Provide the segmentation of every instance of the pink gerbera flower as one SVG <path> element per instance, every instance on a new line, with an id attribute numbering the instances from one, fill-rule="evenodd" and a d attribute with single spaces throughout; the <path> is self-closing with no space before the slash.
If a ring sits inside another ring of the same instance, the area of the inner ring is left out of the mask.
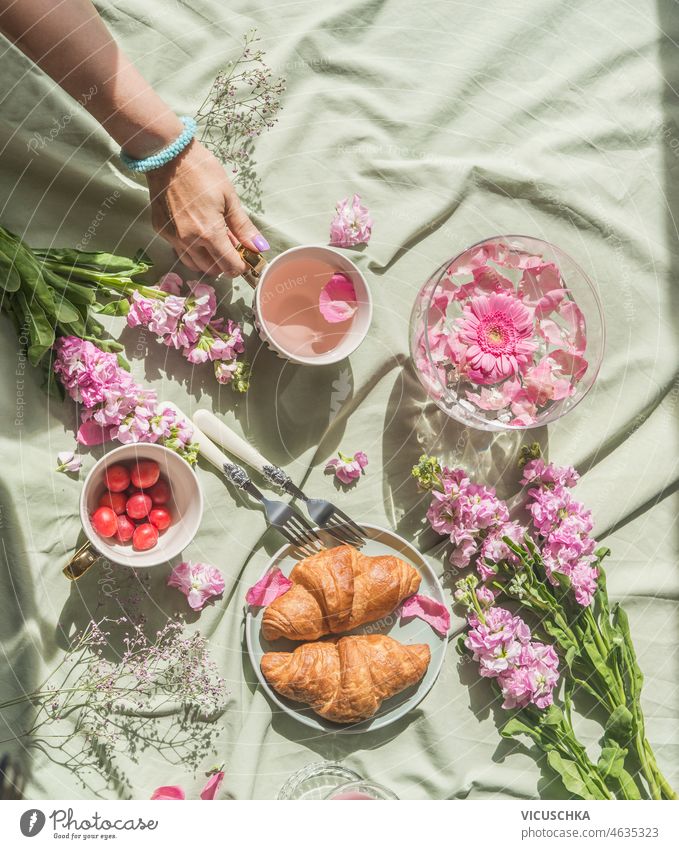
<path id="1" fill-rule="evenodd" d="M 459 322 L 458 338 L 467 346 L 466 355 L 469 377 L 478 384 L 492 384 L 516 374 L 521 366 L 528 362 L 538 345 L 531 337 L 533 333 L 533 313 L 518 298 L 508 294 L 491 294 L 474 297 L 465 306 Z"/>

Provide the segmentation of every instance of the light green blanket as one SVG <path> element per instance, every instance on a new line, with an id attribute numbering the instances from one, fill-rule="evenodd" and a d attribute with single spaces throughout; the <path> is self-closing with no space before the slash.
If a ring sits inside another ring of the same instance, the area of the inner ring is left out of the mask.
<path id="1" fill-rule="evenodd" d="M 100 6 L 108 24 L 143 72 L 181 115 L 196 111 L 218 69 L 234 55 L 242 32 L 257 24 L 271 65 L 289 80 L 279 124 L 255 144 L 263 213 L 254 216 L 276 251 L 304 242 L 325 242 L 335 201 L 357 191 L 376 220 L 368 248 L 353 255 L 369 280 L 376 306 L 372 333 L 354 357 L 336 367 L 314 369 L 286 365 L 251 338 L 252 390 L 240 399 L 215 383 L 208 368 L 195 370 L 162 347 L 146 350 L 135 331 L 122 331 L 135 375 L 190 413 L 200 406 L 214 409 L 315 494 L 336 498 L 352 515 L 412 537 L 421 529 L 425 505 L 408 476 L 420 452 L 442 452 L 506 494 L 516 490 L 515 440 L 463 432 L 428 404 L 407 362 L 409 314 L 416 292 L 433 269 L 467 245 L 495 232 L 527 233 L 552 240 L 577 258 L 601 287 L 608 332 L 605 362 L 595 389 L 575 411 L 539 435 L 553 460 L 575 464 L 584 476 L 579 492 L 595 512 L 598 536 L 614 550 L 608 568 L 610 593 L 627 607 L 643 671 L 648 735 L 669 781 L 679 785 L 677 486 L 678 321 L 676 216 L 679 209 L 679 19 L 674 2 L 496 0 L 486 3 L 393 0 L 269 3 L 173 2 L 120 0 Z M 14 744 L 4 745 L 25 761 L 32 798 L 149 797 L 156 785 L 180 783 L 194 799 L 214 763 L 226 762 L 225 793 L 239 799 L 275 797 L 287 776 L 309 762 L 336 758 L 406 798 L 525 797 L 554 793 L 529 749 L 500 740 L 491 689 L 459 664 L 452 645 L 439 680 L 417 711 L 384 731 L 363 735 L 317 735 L 276 711 L 258 687 L 242 642 L 244 594 L 278 544 L 258 512 L 237 501 L 211 470 L 199 468 L 207 505 L 202 530 L 185 555 L 217 564 L 227 578 L 225 597 L 191 624 L 204 632 L 232 692 L 213 754 L 194 764 L 171 765 L 156 751 L 121 757 L 121 783 L 107 786 L 106 775 L 80 776 Z M 71 587 L 60 570 L 80 535 L 77 506 L 81 482 L 54 473 L 57 452 L 73 445 L 75 405 L 49 399 L 21 358 L 10 322 L 1 317 L 2 409 L 0 620 L 2 697 L 33 687 L 62 657 L 65 632 L 106 610 L 116 614 L 116 578 L 95 570 Z M 131 253 L 152 239 L 144 186 L 120 171 L 114 145 L 90 118 L 17 52 L 1 42 L 0 221 L 35 245 L 76 245 L 94 228 L 89 247 Z M 350 493 L 338 495 L 322 466 L 338 448 L 368 452 L 368 473 Z M 170 568 L 158 567 L 150 575 L 149 616 L 160 618 L 185 606 L 182 595 L 164 586 Z M 171 251 L 158 241 L 150 248 L 160 270 L 170 267 Z M 241 280 L 234 285 L 236 307 L 249 304 L 250 290 Z M 582 734 L 595 741 L 598 728 L 585 720 Z M 87 454 L 81 479 L 95 460 Z"/>

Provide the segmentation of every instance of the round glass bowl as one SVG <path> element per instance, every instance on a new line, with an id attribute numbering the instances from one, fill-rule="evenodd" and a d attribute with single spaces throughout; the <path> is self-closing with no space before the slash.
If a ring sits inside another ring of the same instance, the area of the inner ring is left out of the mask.
<path id="1" fill-rule="evenodd" d="M 289 777 L 278 793 L 278 800 L 321 800 L 327 798 L 340 787 L 363 780 L 359 774 L 336 762 L 319 762 L 309 764 L 299 770 Z"/>
<path id="2" fill-rule="evenodd" d="M 341 785 L 330 792 L 325 798 L 329 800 L 398 800 L 398 796 L 390 790 L 382 785 L 368 781 L 358 780 Z"/>
<path id="3" fill-rule="evenodd" d="M 470 247 L 438 268 L 421 289 L 413 307 L 410 325 L 410 350 L 416 371 L 426 391 L 442 411 L 465 425 L 488 431 L 524 430 L 553 422 L 574 408 L 593 386 L 600 368 L 604 351 L 605 331 L 602 307 L 594 285 L 583 270 L 567 253 L 551 243 L 530 236 L 494 236 Z"/>

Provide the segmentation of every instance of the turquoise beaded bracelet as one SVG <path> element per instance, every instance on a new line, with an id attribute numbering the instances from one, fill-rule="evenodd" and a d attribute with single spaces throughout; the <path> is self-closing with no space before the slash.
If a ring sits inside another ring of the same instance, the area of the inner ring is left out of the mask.
<path id="1" fill-rule="evenodd" d="M 189 116 L 182 116 L 180 119 L 184 125 L 185 129 L 178 138 L 169 145 L 156 153 L 143 159 L 134 159 L 127 154 L 122 149 L 120 153 L 120 159 L 127 168 L 135 172 L 144 173 L 161 167 L 169 162 L 184 150 L 189 144 L 196 134 L 197 126 L 195 119 Z"/>

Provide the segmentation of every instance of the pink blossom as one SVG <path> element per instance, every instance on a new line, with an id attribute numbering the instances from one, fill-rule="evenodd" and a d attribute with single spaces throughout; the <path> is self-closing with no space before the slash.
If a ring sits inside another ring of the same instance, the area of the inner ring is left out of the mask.
<path id="1" fill-rule="evenodd" d="M 234 361 L 230 362 L 216 362 L 214 368 L 216 379 L 221 384 L 227 384 L 231 382 L 238 368 L 238 363 Z"/>
<path id="2" fill-rule="evenodd" d="M 182 325 L 192 342 L 196 340 L 214 317 L 217 302 L 215 289 L 208 284 L 195 281 L 191 281 L 187 284 L 191 293 L 186 302 L 186 310 L 182 318 Z"/>
<path id="3" fill-rule="evenodd" d="M 498 680 L 504 699 L 502 707 L 506 709 L 522 708 L 531 703 L 543 710 L 553 702 L 553 690 L 559 680 L 558 665 L 558 658 L 553 647 L 537 642 L 532 642 L 523 646 L 517 663 L 499 674 Z"/>
<path id="4" fill-rule="evenodd" d="M 201 610 L 207 601 L 214 596 L 218 596 L 223 592 L 225 585 L 223 578 L 219 570 L 213 566 L 205 563 L 185 561 L 174 568 L 168 580 L 168 586 L 176 587 L 187 596 L 189 606 L 194 610 Z"/>
<path id="5" fill-rule="evenodd" d="M 552 463 L 546 464 L 542 458 L 538 458 L 528 462 L 524 467 L 521 482 L 523 485 L 544 484 L 557 484 L 567 487 L 574 487 L 580 477 L 577 471 L 571 466 L 559 467 Z"/>
<path id="6" fill-rule="evenodd" d="M 278 567 L 273 567 L 267 571 L 263 577 L 255 584 L 248 589 L 246 596 L 246 601 L 248 605 L 255 606 L 266 606 L 270 604 L 277 598 L 285 593 L 292 587 L 292 583 L 281 571 Z"/>
<path id="7" fill-rule="evenodd" d="M 345 455 L 340 451 L 337 458 L 332 458 L 326 465 L 325 470 L 326 474 L 332 472 L 343 484 L 349 484 L 356 480 L 360 477 L 368 463 L 367 455 L 361 451 L 357 452 L 352 456 Z"/>
<path id="8" fill-rule="evenodd" d="M 533 324 L 531 311 L 516 297 L 504 294 L 494 294 L 489 296 L 482 295 L 472 299 L 464 306 L 462 318 L 458 320 L 458 334 L 461 341 L 467 345 L 466 358 L 469 368 L 469 376 L 475 383 L 492 384 L 516 374 L 520 366 L 526 364 L 538 345 L 532 340 Z"/>
<path id="9" fill-rule="evenodd" d="M 450 626 L 450 613 L 446 606 L 434 599 L 428 596 L 415 594 L 404 601 L 401 607 L 400 614 L 401 618 L 417 617 L 428 623 L 440 635 L 444 636 L 448 633 Z"/>
<path id="10" fill-rule="evenodd" d="M 127 317 L 127 323 L 129 327 L 143 326 L 147 326 L 153 317 L 154 309 L 154 301 L 142 295 L 136 290 L 132 294 L 131 302 Z"/>
<path id="11" fill-rule="evenodd" d="M 176 332 L 179 321 L 184 311 L 185 305 L 185 298 L 169 295 L 154 303 L 153 315 L 148 323 L 149 330 L 158 336 L 169 337 Z"/>
<path id="12" fill-rule="evenodd" d="M 319 297 L 319 310 L 324 319 L 330 323 L 340 323 L 348 320 L 354 315 L 358 308 L 356 301 L 357 297 L 354 285 L 350 278 L 345 274 L 338 272 L 333 274 L 321 291 Z"/>
<path id="13" fill-rule="evenodd" d="M 368 242 L 370 238 L 373 224 L 367 208 L 362 205 L 360 195 L 354 193 L 351 203 L 347 197 L 337 203 L 335 217 L 331 220 L 330 231 L 330 245 L 342 247 L 349 247 Z"/>
<path id="14" fill-rule="evenodd" d="M 177 274 L 173 272 L 170 272 L 161 277 L 158 283 L 158 288 L 162 291 L 176 296 L 180 295 L 183 284 L 182 278 Z"/>

